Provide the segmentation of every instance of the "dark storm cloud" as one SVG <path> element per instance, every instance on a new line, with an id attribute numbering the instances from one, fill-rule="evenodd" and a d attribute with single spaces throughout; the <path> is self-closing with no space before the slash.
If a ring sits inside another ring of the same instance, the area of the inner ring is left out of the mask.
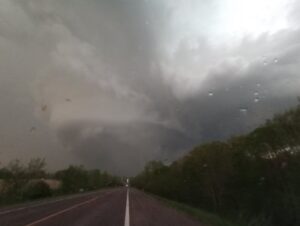
<path id="1" fill-rule="evenodd" d="M 154 159 L 170 161 L 183 154 L 196 144 L 215 139 L 222 139 L 249 131 L 276 112 L 280 112 L 296 104 L 296 98 L 299 93 L 300 78 L 298 72 L 300 37 L 298 27 L 289 27 L 270 33 L 261 33 L 255 38 L 245 35 L 237 40 L 219 38 L 213 34 L 215 19 L 213 15 L 215 4 L 221 1 L 213 1 L 209 5 L 196 1 L 190 1 L 190 5 L 180 1 L 176 4 L 171 1 L 67 1 L 54 0 L 50 1 L 33 0 L 29 1 L 16 1 L 2 0 L 2 14 L 0 10 L 0 47 L 2 51 L 1 76 L 2 92 L 10 94 L 0 98 L 0 104 L 3 108 L 0 119 L 4 129 L 10 128 L 6 141 L 2 140 L 2 147 L 12 143 L 16 136 L 24 136 L 11 151 L 1 147 L 3 159 L 9 160 L 15 156 L 22 158 L 34 155 L 46 156 L 52 169 L 60 166 L 54 166 L 58 155 L 62 165 L 72 163 L 84 163 L 88 168 L 98 167 L 120 174 L 133 174 L 142 168 L 145 162 Z M 14 123 L 9 112 L 16 111 L 20 122 Z M 297 20 L 291 11 L 289 20 L 293 22 Z M 193 11 L 201 13 L 200 17 L 193 17 Z M 22 155 L 19 151 L 21 144 L 25 149 Z M 30 133 L 32 126 L 36 129 Z M 199 25 L 201 29 L 193 29 Z"/>

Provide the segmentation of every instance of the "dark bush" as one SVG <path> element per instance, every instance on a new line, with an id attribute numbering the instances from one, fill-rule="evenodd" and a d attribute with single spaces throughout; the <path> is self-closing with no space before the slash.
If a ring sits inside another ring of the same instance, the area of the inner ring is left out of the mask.
<path id="1" fill-rule="evenodd" d="M 37 181 L 32 181 L 27 184 L 24 188 L 23 193 L 23 197 L 26 199 L 35 199 L 47 197 L 51 196 L 51 190 L 48 184 L 43 181 L 39 180 Z"/>

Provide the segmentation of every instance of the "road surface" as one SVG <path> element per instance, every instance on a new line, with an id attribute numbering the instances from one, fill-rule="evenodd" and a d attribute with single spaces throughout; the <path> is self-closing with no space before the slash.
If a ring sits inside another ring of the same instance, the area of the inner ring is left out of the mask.
<path id="1" fill-rule="evenodd" d="M 3 226 L 153 226 L 202 226 L 198 221 L 184 214 L 166 206 L 154 198 L 138 190 L 131 188 L 113 188 L 89 193 L 42 201 L 14 206 L 15 207 L 0 208 L 0 225 Z"/>

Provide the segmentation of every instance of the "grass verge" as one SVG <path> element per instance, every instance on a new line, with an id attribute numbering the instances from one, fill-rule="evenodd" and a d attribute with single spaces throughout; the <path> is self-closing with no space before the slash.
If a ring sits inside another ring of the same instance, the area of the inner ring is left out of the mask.
<path id="1" fill-rule="evenodd" d="M 159 200 L 166 205 L 170 207 L 188 214 L 192 216 L 198 220 L 206 226 L 244 226 L 239 224 L 233 223 L 215 214 L 196 208 L 189 206 L 185 204 L 181 203 L 171 200 L 152 194 L 149 194 Z"/>

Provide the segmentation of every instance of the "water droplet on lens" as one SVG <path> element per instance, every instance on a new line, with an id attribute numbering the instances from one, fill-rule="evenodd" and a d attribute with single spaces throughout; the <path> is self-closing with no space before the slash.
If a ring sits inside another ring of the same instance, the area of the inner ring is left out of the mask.
<path id="1" fill-rule="evenodd" d="M 254 101 L 255 103 L 259 102 L 259 98 L 255 98 Z"/>
<path id="2" fill-rule="evenodd" d="M 274 58 L 274 63 L 278 63 L 278 59 L 276 58 Z"/>
<path id="3" fill-rule="evenodd" d="M 210 93 L 207 95 L 212 96 L 215 94 L 213 92 L 208 92 Z"/>
<path id="4" fill-rule="evenodd" d="M 41 108 L 42 111 L 46 111 L 47 109 L 47 105 L 43 105 Z"/>
<path id="5" fill-rule="evenodd" d="M 281 164 L 281 168 L 285 168 L 287 166 L 287 162 L 282 162 Z"/>
<path id="6" fill-rule="evenodd" d="M 260 94 L 258 92 L 254 92 L 254 96 L 258 96 Z"/>
<path id="7" fill-rule="evenodd" d="M 245 108 L 240 108 L 240 112 L 243 113 L 247 113 L 249 111 Z"/>
<path id="8" fill-rule="evenodd" d="M 263 64 L 265 66 L 268 64 L 267 61 L 264 61 Z"/>

